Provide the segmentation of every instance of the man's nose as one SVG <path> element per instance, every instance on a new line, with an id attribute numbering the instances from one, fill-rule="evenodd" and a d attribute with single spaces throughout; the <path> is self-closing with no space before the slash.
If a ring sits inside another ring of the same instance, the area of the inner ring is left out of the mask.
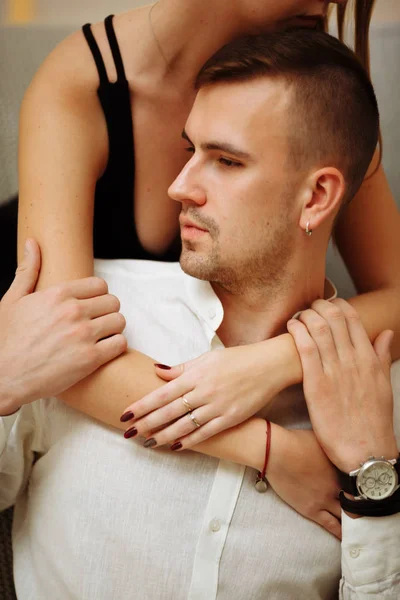
<path id="1" fill-rule="evenodd" d="M 175 200 L 184 204 L 203 205 L 206 201 L 206 195 L 203 187 L 201 183 L 200 168 L 199 166 L 193 157 L 183 168 L 182 170 L 175 180 L 168 189 L 168 193 L 171 199 Z"/>

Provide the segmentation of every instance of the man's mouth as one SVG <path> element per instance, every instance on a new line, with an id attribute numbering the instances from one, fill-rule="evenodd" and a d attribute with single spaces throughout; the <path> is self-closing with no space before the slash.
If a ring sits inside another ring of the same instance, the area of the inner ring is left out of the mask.
<path id="1" fill-rule="evenodd" d="M 203 232 L 206 232 L 207 230 L 201 227 L 194 222 L 189 219 L 185 217 L 180 217 L 179 221 L 182 230 L 185 229 L 196 229 Z"/>

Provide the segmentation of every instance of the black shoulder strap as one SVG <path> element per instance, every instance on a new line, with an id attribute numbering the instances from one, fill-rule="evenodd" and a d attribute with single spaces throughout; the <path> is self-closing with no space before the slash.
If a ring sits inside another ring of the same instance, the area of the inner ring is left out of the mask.
<path id="1" fill-rule="evenodd" d="M 122 59 L 117 39 L 115 33 L 113 25 L 113 19 L 114 15 L 109 15 L 105 20 L 105 27 L 109 43 L 112 53 L 117 73 L 118 80 L 126 81 L 126 77 Z"/>
<path id="2" fill-rule="evenodd" d="M 97 43 L 93 35 L 91 28 L 91 24 L 87 23 L 81 28 L 91 51 L 97 68 L 101 85 L 109 83 L 108 77 L 102 56 Z"/>

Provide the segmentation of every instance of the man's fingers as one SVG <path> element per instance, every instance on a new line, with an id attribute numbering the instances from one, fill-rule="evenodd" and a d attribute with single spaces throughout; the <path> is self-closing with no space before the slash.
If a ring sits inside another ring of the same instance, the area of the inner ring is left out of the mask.
<path id="1" fill-rule="evenodd" d="M 321 511 L 318 515 L 315 521 L 331 534 L 335 536 L 338 540 L 342 540 L 342 529 L 340 521 L 333 515 L 327 511 Z"/>
<path id="2" fill-rule="evenodd" d="M 99 367 L 107 363 L 120 355 L 127 350 L 127 346 L 128 347 L 126 338 L 121 334 L 116 334 L 106 339 L 99 341 L 95 346 L 95 359 L 94 370 Z"/>
<path id="3" fill-rule="evenodd" d="M 94 337 L 96 341 L 106 338 L 113 335 L 122 333 L 125 328 L 126 324 L 125 319 L 121 313 L 113 313 L 108 315 L 100 317 L 91 321 L 90 325 L 94 333 Z"/>
<path id="4" fill-rule="evenodd" d="M 375 352 L 380 362 L 385 375 L 390 381 L 390 375 L 392 360 L 390 349 L 394 336 L 394 332 L 390 330 L 385 330 L 379 334 L 375 341 L 373 345 Z"/>
<path id="5" fill-rule="evenodd" d="M 120 302 L 118 298 L 110 294 L 104 294 L 106 295 L 101 295 L 94 298 L 82 300 L 81 303 L 83 307 L 84 313 L 88 318 L 93 319 L 112 313 L 119 312 L 120 308 Z"/>
<path id="6" fill-rule="evenodd" d="M 323 367 L 326 367 L 338 362 L 338 355 L 329 322 L 322 316 L 314 310 L 309 309 L 302 312 L 299 317 L 298 320 L 306 326 L 309 334 L 317 346 Z"/>
<path id="7" fill-rule="evenodd" d="M 318 299 L 312 303 L 312 309 L 328 322 L 330 327 L 330 331 L 334 341 L 337 353 L 342 361 L 347 361 L 349 357 L 354 350 L 348 330 L 345 315 L 339 306 L 334 304 L 334 302 L 330 302 L 320 299 Z"/>
<path id="8" fill-rule="evenodd" d="M 61 284 L 66 297 L 71 297 L 79 299 L 87 299 L 103 295 L 108 293 L 108 285 L 104 279 L 93 276 L 80 279 L 69 281 Z"/>
<path id="9" fill-rule="evenodd" d="M 337 298 L 331 302 L 333 304 L 341 309 L 345 317 L 347 327 L 352 344 L 359 355 L 366 358 L 372 351 L 371 343 L 369 339 L 366 331 L 356 310 L 347 302 L 341 298 Z"/>
<path id="10" fill-rule="evenodd" d="M 40 249 L 37 243 L 34 239 L 27 239 L 25 245 L 25 251 L 23 259 L 17 269 L 14 280 L 8 291 L 3 297 L 2 302 L 5 304 L 10 304 L 27 295 L 34 291 L 37 281 L 40 269 L 41 261 Z"/>
<path id="11" fill-rule="evenodd" d="M 320 354 L 316 344 L 310 335 L 305 325 L 297 320 L 290 320 L 287 325 L 288 330 L 294 339 L 297 349 L 299 353 L 302 365 L 304 377 L 306 373 L 314 374 L 319 376 L 323 372 Z"/>

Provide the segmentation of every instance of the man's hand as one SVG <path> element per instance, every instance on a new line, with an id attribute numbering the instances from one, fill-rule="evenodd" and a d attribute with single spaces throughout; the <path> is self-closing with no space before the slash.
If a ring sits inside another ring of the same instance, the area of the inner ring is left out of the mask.
<path id="1" fill-rule="evenodd" d="M 18 268 L 12 285 L 0 303 L 0 415 L 10 414 L 23 405 L 44 396 L 57 395 L 92 373 L 100 366 L 126 351 L 127 344 L 122 332 L 125 326 L 125 318 L 119 313 L 120 305 L 118 299 L 108 293 L 108 287 L 104 280 L 94 277 L 68 282 L 31 294 L 35 287 L 40 269 L 40 250 L 36 242 L 31 239 L 26 242 L 25 256 Z"/>
<path id="2" fill-rule="evenodd" d="M 321 448 L 313 432 L 308 430 L 287 430 L 272 423 L 271 444 L 271 451 L 267 471 L 267 478 L 276 493 L 288 504 L 303 516 L 315 522 L 339 539 L 341 539 L 341 510 L 338 498 L 340 489 L 337 477 L 337 472 Z"/>
<path id="3" fill-rule="evenodd" d="M 332 302 L 317 300 L 310 309 L 301 313 L 298 320 L 289 320 L 288 329 L 294 339 L 302 362 L 304 391 L 314 432 L 328 457 L 341 471 L 348 472 L 359 467 L 369 456 L 395 458 L 398 454 L 393 425 L 393 397 L 390 379 L 391 356 L 389 350 L 393 335 L 391 331 L 383 331 L 372 345 L 356 311 L 350 304 L 341 299 L 337 299 Z"/>

